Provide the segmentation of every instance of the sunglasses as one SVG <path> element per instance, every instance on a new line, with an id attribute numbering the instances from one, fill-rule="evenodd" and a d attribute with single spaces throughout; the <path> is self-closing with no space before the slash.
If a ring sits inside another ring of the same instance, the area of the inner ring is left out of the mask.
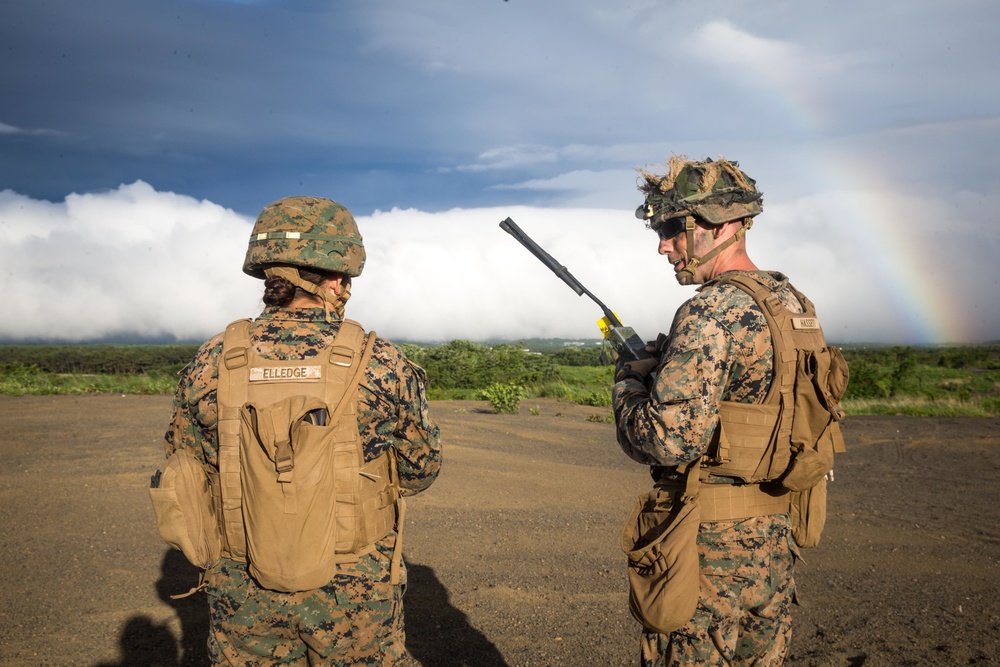
<path id="1" fill-rule="evenodd" d="M 657 233 L 659 239 L 665 241 L 671 239 L 686 230 L 686 222 L 689 216 L 683 216 L 666 220 L 653 226 L 653 230 Z"/>

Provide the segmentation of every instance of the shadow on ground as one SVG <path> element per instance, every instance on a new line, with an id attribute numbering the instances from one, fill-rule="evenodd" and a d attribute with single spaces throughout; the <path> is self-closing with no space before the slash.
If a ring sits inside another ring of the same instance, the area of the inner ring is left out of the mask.
<path id="1" fill-rule="evenodd" d="M 209 664 L 207 645 L 209 624 L 208 607 L 202 593 L 176 599 L 171 596 L 185 593 L 199 584 L 199 570 L 190 564 L 179 551 L 169 550 L 164 554 L 157 591 L 161 600 L 175 609 L 181 628 L 180 642 L 166 624 L 157 623 L 145 615 L 134 616 L 125 623 L 119 636 L 120 662 L 100 662 L 94 667 L 194 667 Z M 451 604 L 448 591 L 429 566 L 407 562 L 408 582 L 404 603 L 407 634 L 406 645 L 411 657 L 424 665 L 438 667 L 509 667 L 495 645 L 470 623 L 466 614 Z"/>
<path id="2" fill-rule="evenodd" d="M 508 667 L 496 646 L 471 624 L 466 614 L 451 603 L 447 589 L 438 578 L 433 569 L 425 565 L 407 562 L 408 583 L 404 601 L 406 632 L 406 647 L 411 656 L 426 666 L 441 667 Z"/>
<path id="3" fill-rule="evenodd" d="M 180 622 L 182 636 L 179 642 L 166 624 L 160 624 L 143 615 L 131 617 L 125 624 L 119 636 L 121 660 L 113 663 L 103 662 L 94 667 L 197 667 L 209 664 L 207 645 L 209 624 L 208 609 L 203 593 L 175 599 L 170 596 L 182 594 L 198 586 L 200 570 L 189 563 L 180 551 L 169 549 L 164 555 L 161 565 L 161 573 L 156 585 L 158 596 L 165 603 L 173 607 Z"/>

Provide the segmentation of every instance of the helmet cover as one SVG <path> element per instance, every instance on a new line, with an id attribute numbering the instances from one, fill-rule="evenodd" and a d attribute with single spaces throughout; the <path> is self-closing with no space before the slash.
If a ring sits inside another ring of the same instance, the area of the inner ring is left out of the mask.
<path id="1" fill-rule="evenodd" d="M 257 278 L 264 278 L 264 265 L 286 264 L 346 274 L 351 277 L 359 277 L 365 264 L 366 256 L 362 238 L 352 215 L 343 205 L 329 199 L 305 196 L 294 196 L 281 199 L 265 207 L 254 224 L 243 266 L 244 272 Z"/>
<path id="2" fill-rule="evenodd" d="M 638 169 L 641 179 L 638 187 L 646 196 L 644 204 L 636 209 L 636 217 L 646 221 L 649 226 L 654 229 L 667 220 L 690 215 L 710 224 L 716 225 L 734 220 L 754 217 L 762 211 L 762 193 L 757 190 L 755 181 L 739 169 L 737 163 L 721 157 L 716 162 L 707 157 L 704 161 L 692 161 L 683 156 L 672 156 L 667 163 L 667 174 L 657 175 L 645 169 Z"/>

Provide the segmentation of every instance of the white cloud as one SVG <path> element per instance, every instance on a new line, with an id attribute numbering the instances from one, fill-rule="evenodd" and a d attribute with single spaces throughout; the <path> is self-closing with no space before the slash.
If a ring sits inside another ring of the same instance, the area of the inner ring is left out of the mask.
<path id="1" fill-rule="evenodd" d="M 437 213 L 397 209 L 357 217 L 370 256 L 363 275 L 356 280 L 347 314 L 392 339 L 430 341 L 534 337 L 596 337 L 600 310 L 591 300 L 577 295 L 498 225 L 508 215 L 581 282 L 647 339 L 668 328 L 675 308 L 693 292 L 675 284 L 670 266 L 656 253 L 656 237 L 634 218 L 630 209 L 515 207 L 453 210 Z M 252 220 L 210 202 L 158 191 L 140 181 L 107 192 L 68 196 L 62 204 L 35 200 L 7 190 L 0 193 L 0 284 L 12 316 L 0 321 L 0 340 L 37 338 L 76 341 L 129 334 L 196 340 L 207 338 L 233 319 L 257 314 L 262 284 L 242 274 L 241 265 Z M 897 193 L 834 191 L 771 204 L 748 235 L 750 254 L 762 268 L 782 270 L 816 303 L 831 341 L 935 342 L 927 336 L 948 336 L 944 342 L 975 342 L 998 337 L 1000 317 L 993 306 L 1000 276 L 996 263 L 1000 241 L 991 219 L 1000 202 L 1000 193 L 959 192 L 952 196 L 914 198 Z M 887 214 L 857 219 L 861 200 Z M 905 230 L 891 221 L 905 220 Z"/>
<path id="2" fill-rule="evenodd" d="M 552 178 L 532 179 L 516 183 L 493 186 L 494 190 L 516 191 L 520 190 L 547 193 L 551 193 L 558 198 L 560 208 L 607 208 L 611 207 L 625 211 L 641 203 L 641 197 L 633 186 L 637 173 L 633 170 L 613 170 L 595 171 L 587 169 L 568 171 Z"/>
<path id="3" fill-rule="evenodd" d="M 0 285 L 8 296 L 8 306 L 20 316 L 5 318 L 0 328 L 0 339 L 36 338 L 73 341 L 97 339 L 106 336 L 133 335 L 156 337 L 172 335 L 182 339 L 202 338 L 213 329 L 247 312 L 260 297 L 253 288 L 253 279 L 241 276 L 239 269 L 250 226 L 246 219 L 213 203 L 157 191 L 141 181 L 108 192 L 68 196 L 63 203 L 36 201 L 7 190 L 0 193 Z"/>
<path id="4" fill-rule="evenodd" d="M 527 145 L 513 145 L 493 148 L 478 154 L 476 163 L 456 166 L 455 171 L 477 172 L 502 169 L 507 169 L 543 163 L 556 163 L 560 157 L 560 151 L 554 147 Z"/>
<path id="5" fill-rule="evenodd" d="M 371 257 L 353 292 L 357 299 L 348 306 L 359 319 L 392 336 L 418 340 L 464 339 L 598 336 L 596 322 L 602 312 L 591 300 L 578 296 L 498 225 L 508 216 L 598 297 L 622 313 L 638 316 L 638 307 L 631 312 L 625 300 L 636 301 L 628 290 L 635 285 L 647 285 L 663 277 L 653 255 L 648 263 L 628 261 L 640 248 L 650 249 L 654 237 L 625 212 L 590 209 L 547 209 L 513 207 L 469 210 L 457 209 L 434 215 L 411 210 L 396 210 L 358 219 Z"/>

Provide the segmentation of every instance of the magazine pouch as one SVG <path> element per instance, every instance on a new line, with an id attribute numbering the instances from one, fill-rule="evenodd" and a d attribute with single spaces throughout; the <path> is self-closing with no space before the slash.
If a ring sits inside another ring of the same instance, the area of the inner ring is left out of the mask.
<path id="1" fill-rule="evenodd" d="M 171 546 L 182 551 L 189 562 L 202 569 L 210 568 L 219 560 L 221 541 L 208 474 L 203 463 L 197 459 L 189 448 L 182 447 L 169 456 L 163 467 L 154 474 L 149 491 L 160 535 Z"/>

